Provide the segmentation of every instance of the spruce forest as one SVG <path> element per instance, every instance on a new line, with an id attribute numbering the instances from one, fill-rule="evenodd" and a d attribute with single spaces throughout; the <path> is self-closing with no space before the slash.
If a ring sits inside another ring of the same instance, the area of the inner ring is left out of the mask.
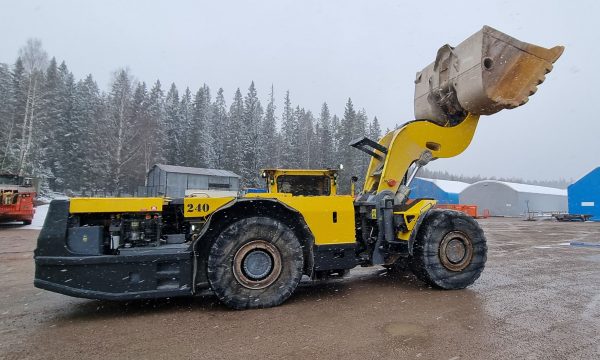
<path id="1" fill-rule="evenodd" d="M 330 113 L 327 103 L 323 103 L 317 114 L 293 102 L 289 91 L 284 92 L 284 109 L 276 109 L 273 85 L 266 106 L 259 99 L 254 81 L 245 90 L 236 89 L 231 97 L 221 87 L 215 91 L 205 84 L 198 89 L 179 89 L 173 84 L 164 86 L 159 79 L 151 83 L 136 80 L 128 69 L 118 69 L 107 92 L 100 89 L 91 74 L 81 79 L 76 79 L 64 61 L 59 62 L 45 53 L 39 40 L 31 39 L 20 51 L 14 64 L 0 64 L 0 100 L 1 172 L 32 176 L 40 179 L 42 194 L 50 191 L 86 195 L 134 195 L 138 187 L 144 185 L 146 172 L 156 163 L 230 170 L 242 176 L 243 187 L 261 187 L 260 169 L 274 167 L 297 168 L 334 168 L 344 164 L 344 174 L 363 174 L 368 162 L 368 156 L 346 145 L 353 139 L 361 136 L 380 137 L 381 131 L 377 118 L 369 119 L 364 109 L 357 110 L 349 98 L 346 104 L 344 114 L 340 116 Z M 348 186 L 347 180 L 341 184 L 344 191 Z"/>

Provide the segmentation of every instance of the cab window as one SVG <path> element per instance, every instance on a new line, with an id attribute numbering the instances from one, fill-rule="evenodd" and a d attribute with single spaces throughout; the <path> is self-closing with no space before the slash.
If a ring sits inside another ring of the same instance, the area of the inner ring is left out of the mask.
<path id="1" fill-rule="evenodd" d="M 282 175 L 277 178 L 277 191 L 280 193 L 288 193 L 294 196 L 326 196 L 330 195 L 330 178 L 325 176 L 312 176 Z"/>

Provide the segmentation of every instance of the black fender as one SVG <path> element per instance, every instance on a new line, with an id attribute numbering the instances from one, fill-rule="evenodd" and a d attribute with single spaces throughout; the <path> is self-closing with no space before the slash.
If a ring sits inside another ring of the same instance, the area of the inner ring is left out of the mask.
<path id="1" fill-rule="evenodd" d="M 241 219 L 254 216 L 266 216 L 280 221 L 290 228 L 297 236 L 302 246 L 304 258 L 304 274 L 311 276 L 314 266 L 314 236 L 301 213 L 295 209 L 274 198 L 237 198 L 218 209 L 209 216 L 206 223 L 192 244 L 194 260 L 193 277 L 194 289 L 206 288 L 208 284 L 206 273 L 208 255 L 210 247 L 218 234 L 230 224 Z"/>

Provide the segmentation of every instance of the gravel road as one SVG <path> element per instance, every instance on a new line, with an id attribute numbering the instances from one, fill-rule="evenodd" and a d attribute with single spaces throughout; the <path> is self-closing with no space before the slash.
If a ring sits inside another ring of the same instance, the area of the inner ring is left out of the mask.
<path id="1" fill-rule="evenodd" d="M 32 286 L 34 266 L 32 256 L 38 231 L 14 226 L 0 226 L 0 359 L 288 359 L 516 359 L 600 359 L 600 246 L 570 246 L 569 242 L 600 243 L 600 223 L 563 223 L 496 218 L 480 220 L 488 239 L 489 250 L 487 267 L 478 282 L 467 290 L 443 291 L 432 289 L 417 280 L 410 273 L 391 274 L 380 268 L 354 269 L 348 278 L 319 283 L 303 282 L 293 297 L 280 307 L 262 310 L 232 311 L 221 305 L 210 293 L 197 297 L 123 303 L 77 299 L 37 289 Z"/>

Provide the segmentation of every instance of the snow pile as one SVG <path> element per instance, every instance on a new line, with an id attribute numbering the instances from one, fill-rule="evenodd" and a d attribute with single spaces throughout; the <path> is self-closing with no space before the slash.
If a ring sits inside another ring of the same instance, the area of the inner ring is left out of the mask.
<path id="1" fill-rule="evenodd" d="M 39 195 L 39 193 L 36 197 L 36 202 L 38 203 L 49 204 L 52 200 L 57 199 L 64 200 L 69 198 L 64 194 L 62 193 L 53 192 L 49 192 L 44 195 Z"/>
<path id="2" fill-rule="evenodd" d="M 28 229 L 39 230 L 41 229 L 43 225 L 48 211 L 49 206 L 50 205 L 46 204 L 45 205 L 41 205 L 36 207 L 36 212 L 35 212 L 33 220 L 32 219 L 32 224 L 24 226 L 21 226 L 15 229 Z"/>

